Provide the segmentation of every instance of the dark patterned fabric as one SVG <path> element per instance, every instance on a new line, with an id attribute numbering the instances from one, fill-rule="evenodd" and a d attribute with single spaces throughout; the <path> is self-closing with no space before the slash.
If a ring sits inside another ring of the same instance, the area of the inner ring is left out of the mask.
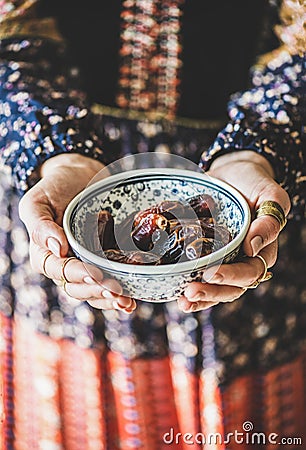
<path id="1" fill-rule="evenodd" d="M 306 141 L 305 134 L 306 112 L 306 57 L 297 55 L 292 56 L 284 50 L 276 55 L 267 66 L 254 68 L 252 72 L 252 88 L 245 92 L 240 92 L 233 95 L 230 101 L 228 110 L 231 120 L 218 135 L 215 141 L 208 151 L 203 154 L 201 164 L 204 169 L 208 169 L 211 163 L 218 155 L 241 150 L 251 150 L 263 155 L 269 160 L 275 172 L 276 180 L 288 191 L 293 202 L 292 216 L 298 219 L 304 215 L 306 192 L 306 167 L 305 163 Z"/>
<path id="2" fill-rule="evenodd" d="M 67 63 L 65 46 L 61 42 L 23 36 L 3 39 L 0 43 L 0 133 L 2 170 L 0 176 L 0 415 L 1 448 L 39 450 L 132 449 L 159 450 L 169 448 L 185 450 L 191 448 L 246 450 L 250 444 L 226 440 L 226 433 L 248 431 L 250 423 L 254 431 L 277 434 L 279 440 L 285 436 L 305 440 L 306 326 L 306 229 L 303 221 L 305 200 L 305 61 L 303 57 L 282 53 L 266 68 L 254 68 L 251 89 L 234 95 L 229 104 L 230 121 L 189 122 L 178 118 L 172 122 L 162 119 L 151 120 L 137 115 L 122 118 L 117 111 L 102 107 L 93 112 L 81 87 L 78 71 Z M 272 279 L 233 303 L 223 304 L 206 311 L 186 314 L 179 311 L 176 303 L 154 304 L 139 301 L 136 310 L 129 316 L 119 311 L 101 311 L 68 297 L 48 279 L 32 272 L 28 256 L 28 240 L 25 228 L 18 218 L 18 203 L 21 195 L 37 181 L 37 168 L 45 160 L 59 153 L 76 152 L 108 163 L 124 155 L 162 150 L 192 159 L 207 168 L 214 158 L 228 151 L 250 149 L 266 155 L 272 163 L 279 180 L 292 196 L 294 217 L 281 234 L 279 256 Z M 209 432 L 225 436 L 214 445 L 203 445 Z M 14 2 L 1 2 L 0 18 L 14 9 Z M 282 442 L 282 449 L 305 448 L 298 440 L 295 444 Z M 184 433 L 191 433 L 194 440 L 192 445 L 183 439 Z M 262 443 L 253 448 L 271 449 L 276 446 Z"/>

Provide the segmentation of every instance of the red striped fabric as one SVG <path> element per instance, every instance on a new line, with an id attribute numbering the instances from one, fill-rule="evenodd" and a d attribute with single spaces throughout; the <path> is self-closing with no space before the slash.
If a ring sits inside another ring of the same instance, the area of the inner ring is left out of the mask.
<path id="1" fill-rule="evenodd" d="M 112 450 L 127 449 L 164 450 L 169 449 L 248 450 L 253 433 L 277 434 L 278 439 L 286 437 L 305 439 L 305 378 L 306 355 L 301 355 L 293 361 L 264 373 L 251 374 L 239 377 L 221 389 L 214 369 L 205 369 L 198 375 L 190 373 L 178 356 L 128 360 L 120 354 L 101 348 L 91 349 L 79 347 L 71 340 L 55 340 L 33 331 L 25 320 L 12 320 L 0 314 L 0 379 L 1 395 L 0 412 L 1 450 L 62 450 Z M 256 448 L 273 449 L 276 445 L 266 441 L 265 447 L 258 444 Z M 243 434 L 244 442 L 238 442 L 234 438 L 235 431 Z M 289 441 L 280 445 L 285 450 L 295 448 Z M 301 443 L 296 448 L 305 448 Z"/>

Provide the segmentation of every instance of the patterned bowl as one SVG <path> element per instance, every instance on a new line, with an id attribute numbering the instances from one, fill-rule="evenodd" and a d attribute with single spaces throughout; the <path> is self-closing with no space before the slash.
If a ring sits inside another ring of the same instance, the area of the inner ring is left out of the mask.
<path id="1" fill-rule="evenodd" d="M 223 182 L 202 173 L 197 173 L 190 170 L 176 169 L 153 168 L 151 169 L 137 169 L 110 176 L 92 184 L 74 198 L 68 206 L 64 214 L 63 227 L 70 245 L 75 255 L 83 261 L 102 269 L 106 277 L 112 277 L 120 282 L 126 294 L 136 299 L 152 302 L 166 302 L 178 299 L 184 291 L 188 283 L 201 280 L 207 268 L 216 267 L 222 263 L 230 263 L 237 255 L 248 230 L 251 216 L 247 201 L 237 190 Z M 174 264 L 152 265 L 142 265 L 126 264 L 108 260 L 93 250 L 98 237 L 97 224 L 97 219 L 92 220 L 102 208 L 106 208 L 113 215 L 115 223 L 119 223 L 132 213 L 143 210 L 164 200 L 174 200 L 183 201 L 201 193 L 205 193 L 211 195 L 218 205 L 217 222 L 227 227 L 233 238 L 228 244 L 206 256 L 197 259 Z"/>

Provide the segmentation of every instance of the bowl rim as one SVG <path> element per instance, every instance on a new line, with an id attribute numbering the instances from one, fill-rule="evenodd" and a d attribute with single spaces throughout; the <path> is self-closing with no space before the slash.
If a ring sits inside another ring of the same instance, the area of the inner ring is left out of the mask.
<path id="1" fill-rule="evenodd" d="M 186 273 L 190 273 L 200 268 L 210 267 L 218 263 L 240 246 L 246 235 L 251 221 L 251 212 L 247 201 L 243 195 L 235 188 L 229 184 L 204 172 L 196 172 L 184 169 L 162 168 L 145 168 L 126 171 L 118 174 L 114 174 L 90 184 L 72 199 L 65 210 L 63 218 L 63 227 L 68 241 L 73 250 L 77 252 L 83 262 L 86 262 L 108 272 L 119 273 L 146 275 L 146 276 Z M 206 183 L 218 186 L 235 198 L 238 202 L 244 213 L 244 221 L 241 229 L 238 235 L 233 238 L 230 242 L 218 250 L 195 260 L 174 263 L 155 266 L 151 265 L 138 265 L 122 263 L 110 260 L 94 254 L 79 243 L 74 237 L 70 228 L 70 219 L 78 204 L 84 196 L 88 197 L 95 190 L 100 189 L 109 190 L 122 182 L 131 181 L 137 178 L 148 178 L 156 175 L 180 178 L 184 177 L 192 181 L 200 181 L 203 183 L 206 177 Z"/>

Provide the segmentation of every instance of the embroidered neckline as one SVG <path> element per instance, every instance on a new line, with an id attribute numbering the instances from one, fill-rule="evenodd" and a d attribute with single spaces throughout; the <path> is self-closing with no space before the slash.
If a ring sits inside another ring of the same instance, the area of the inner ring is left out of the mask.
<path id="1" fill-rule="evenodd" d="M 170 118 L 175 116 L 178 107 L 179 95 L 180 73 L 182 65 L 181 55 L 182 49 L 180 31 L 181 27 L 182 7 L 185 0 L 124 0 L 121 15 L 121 42 L 120 55 L 121 61 L 119 74 L 118 91 L 116 101 L 118 106 L 127 109 L 142 111 L 155 111 Z"/>

